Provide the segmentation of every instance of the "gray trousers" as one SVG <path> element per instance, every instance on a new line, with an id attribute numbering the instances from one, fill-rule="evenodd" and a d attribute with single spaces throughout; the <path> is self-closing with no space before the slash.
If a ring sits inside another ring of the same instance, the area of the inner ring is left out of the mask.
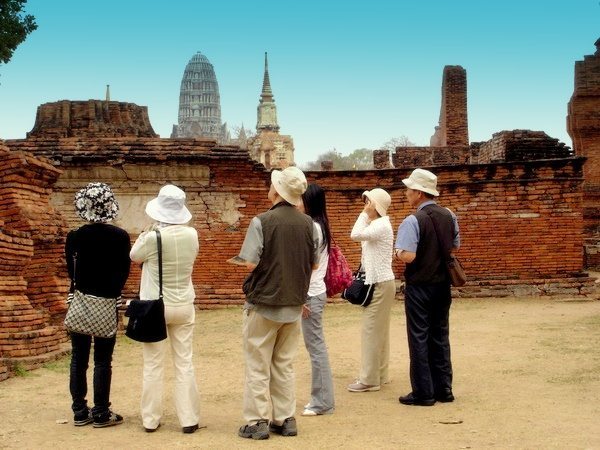
<path id="1" fill-rule="evenodd" d="M 327 298 L 325 293 L 317 296 L 308 296 L 306 304 L 310 309 L 310 317 L 302 319 L 302 327 L 304 340 L 306 348 L 310 356 L 312 372 L 311 397 L 308 408 L 320 414 L 325 414 L 332 413 L 334 409 L 334 394 L 332 374 L 328 356 L 328 350 L 324 339 L 323 326 L 323 311 Z"/>

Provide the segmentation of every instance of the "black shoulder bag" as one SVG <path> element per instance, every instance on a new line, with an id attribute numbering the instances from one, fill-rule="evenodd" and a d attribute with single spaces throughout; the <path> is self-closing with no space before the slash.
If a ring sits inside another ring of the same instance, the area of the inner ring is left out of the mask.
<path id="1" fill-rule="evenodd" d="M 167 332 L 164 311 L 164 307 L 162 285 L 163 281 L 162 264 L 162 244 L 160 231 L 156 230 L 158 257 L 159 279 L 159 298 L 155 300 L 148 300 L 134 299 L 128 305 L 125 314 L 129 319 L 125 334 L 132 339 L 141 342 L 156 342 L 161 341 L 167 338 Z"/>
<path id="2" fill-rule="evenodd" d="M 342 291 L 341 297 L 353 304 L 366 307 L 370 304 L 373 296 L 374 289 L 374 285 L 370 284 L 365 284 L 365 272 L 361 272 L 361 265 L 359 268 L 353 275 L 352 283 Z"/>

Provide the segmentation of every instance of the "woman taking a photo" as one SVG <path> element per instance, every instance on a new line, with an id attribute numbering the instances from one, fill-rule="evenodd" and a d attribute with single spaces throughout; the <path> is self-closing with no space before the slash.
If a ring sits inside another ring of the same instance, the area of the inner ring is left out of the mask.
<path id="1" fill-rule="evenodd" d="M 393 232 L 387 211 L 391 203 L 391 197 L 384 189 L 376 188 L 362 194 L 364 205 L 363 211 L 359 215 L 351 232 L 351 238 L 356 241 L 360 241 L 362 246 L 361 259 L 361 270 L 365 272 L 365 283 L 373 286 L 373 296 L 371 302 L 363 311 L 361 338 L 361 366 L 359 378 L 346 388 L 351 392 L 361 392 L 378 391 L 381 385 L 390 382 L 388 371 L 389 359 L 389 332 L 391 308 L 395 297 L 395 276 L 392 270 Z"/>
<path id="2" fill-rule="evenodd" d="M 175 371 L 175 393 L 174 397 L 177 414 L 183 433 L 194 433 L 199 427 L 199 395 L 195 378 L 192 349 L 195 318 L 195 293 L 191 277 L 195 260 L 199 250 L 198 234 L 194 227 L 186 225 L 193 217 L 185 205 L 186 194 L 175 185 L 166 185 L 161 188 L 157 197 L 149 201 L 146 206 L 146 214 L 156 221 L 148 231 L 141 233 L 131 249 L 130 257 L 134 262 L 143 264 L 141 277 L 140 300 L 156 299 L 159 295 L 158 244 L 156 229 L 161 233 L 162 249 L 163 295 L 168 339 L 159 342 L 143 343 L 143 387 L 141 403 L 141 412 L 144 429 L 148 432 L 154 432 L 159 428 L 162 415 L 162 403 L 164 359 L 169 342 Z"/>

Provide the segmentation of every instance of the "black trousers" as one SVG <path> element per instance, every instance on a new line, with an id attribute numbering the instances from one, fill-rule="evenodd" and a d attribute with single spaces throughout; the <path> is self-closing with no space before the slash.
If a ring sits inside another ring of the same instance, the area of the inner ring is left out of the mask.
<path id="1" fill-rule="evenodd" d="M 93 337 L 86 335 L 71 332 L 72 352 L 70 371 L 70 390 L 72 398 L 72 409 L 74 413 L 80 415 L 88 409 L 86 397 L 88 388 L 87 383 L 87 375 L 92 339 L 94 340 L 94 371 L 93 375 L 94 405 L 92 412 L 93 417 L 108 418 L 110 402 L 109 402 L 112 373 L 112 358 L 116 337 L 108 338 Z"/>
<path id="2" fill-rule="evenodd" d="M 449 282 L 426 285 L 413 285 L 407 284 L 405 288 L 405 306 L 410 362 L 410 376 L 413 395 L 418 398 L 428 399 L 433 398 L 436 394 L 452 388 L 452 368 L 450 356 L 449 327 L 449 313 L 451 302 L 451 291 Z"/>

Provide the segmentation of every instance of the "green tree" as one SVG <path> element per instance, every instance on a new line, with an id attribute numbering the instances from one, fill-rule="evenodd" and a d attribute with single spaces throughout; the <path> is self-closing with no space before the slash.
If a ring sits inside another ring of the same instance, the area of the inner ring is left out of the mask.
<path id="1" fill-rule="evenodd" d="M 9 62 L 13 55 L 14 50 L 25 40 L 28 34 L 38 28 L 33 15 L 23 13 L 23 10 L 26 0 L 0 0 L 0 63 L 5 64 Z"/>
<path id="2" fill-rule="evenodd" d="M 318 156 L 316 160 L 307 163 L 302 166 L 306 170 L 321 170 L 321 161 L 333 161 L 333 170 L 348 170 L 369 169 L 373 168 L 373 154 L 372 150 L 363 148 L 355 150 L 348 155 L 343 155 L 335 149 L 326 152 Z"/>
<path id="3" fill-rule="evenodd" d="M 305 163 L 302 168 L 305 170 L 321 170 L 321 161 L 332 161 L 334 169 L 337 169 L 342 157 L 341 153 L 339 153 L 335 148 L 324 153 L 319 155 L 316 160 Z"/>
<path id="4" fill-rule="evenodd" d="M 333 170 L 364 170 L 373 169 L 373 149 L 360 148 L 353 151 L 348 155 L 343 155 L 335 149 L 331 150 L 319 155 L 315 161 L 308 162 L 303 165 L 303 170 L 321 170 L 321 161 L 333 161 Z M 396 147 L 416 146 L 407 136 L 402 136 L 390 139 L 380 146 L 379 149 L 394 151 Z"/>

